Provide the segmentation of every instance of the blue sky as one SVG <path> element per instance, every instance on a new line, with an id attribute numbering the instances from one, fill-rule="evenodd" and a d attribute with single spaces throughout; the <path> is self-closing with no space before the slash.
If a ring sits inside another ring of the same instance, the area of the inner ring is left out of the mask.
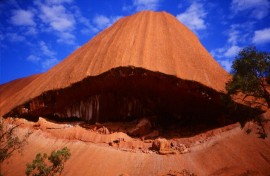
<path id="1" fill-rule="evenodd" d="M 170 13 L 196 33 L 202 43 L 212 55 L 225 69 L 229 71 L 232 60 L 240 49 L 249 45 L 254 45 L 260 50 L 270 52 L 270 0 L 166 0 L 78 0 L 37 0 L 33 1 L 29 0 L 0 0 L 0 84 L 19 78 L 46 71 L 62 60 L 101 31 L 108 27 L 121 17 L 127 16 L 143 10 L 166 11 Z"/>

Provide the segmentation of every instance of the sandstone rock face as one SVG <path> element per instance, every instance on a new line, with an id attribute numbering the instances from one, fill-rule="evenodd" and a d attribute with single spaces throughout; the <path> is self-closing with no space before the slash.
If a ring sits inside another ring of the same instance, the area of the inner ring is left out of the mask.
<path id="1" fill-rule="evenodd" d="M 152 139 L 157 138 L 160 134 L 158 130 L 154 130 L 149 133 L 143 136 L 145 140 L 146 139 Z"/>
<path id="2" fill-rule="evenodd" d="M 169 173 L 165 174 L 162 174 L 162 176 L 195 176 L 197 175 L 185 169 L 181 171 L 182 172 L 178 171 L 170 170 Z"/>
<path id="3" fill-rule="evenodd" d="M 229 77 L 227 72 L 217 63 L 201 44 L 197 37 L 174 17 L 166 12 L 158 12 L 144 11 L 121 19 L 113 25 L 96 36 L 57 65 L 47 72 L 41 74 L 5 84 L 0 86 L 0 93 L 3 98 L 0 103 L 0 115 L 33 117 L 46 116 L 57 118 L 75 117 L 94 122 L 99 122 L 121 120 L 130 120 L 145 116 L 168 114 L 169 111 L 173 117 L 183 113 L 207 114 L 205 116 L 219 112 L 221 107 L 220 96 Z"/>
<path id="4" fill-rule="evenodd" d="M 101 128 L 97 129 L 97 132 L 100 134 L 110 134 L 110 132 L 106 127 L 102 126 Z"/>
<path id="5" fill-rule="evenodd" d="M 181 154 L 188 153 L 189 152 L 189 148 L 183 144 L 179 144 L 173 148 L 176 150 Z"/>
<path id="6" fill-rule="evenodd" d="M 175 154 L 177 153 L 182 154 L 187 153 L 189 152 L 189 148 L 185 145 L 184 144 L 180 144 L 174 141 L 169 142 L 167 139 L 163 138 L 157 138 L 159 139 L 155 139 L 152 143 L 152 150 L 158 151 L 159 154 L 167 155 L 168 154 Z"/>
<path id="7" fill-rule="evenodd" d="M 142 118 L 144 119 L 139 120 L 138 124 L 134 127 L 129 130 L 128 129 L 128 134 L 132 136 L 141 136 L 149 134 L 151 131 L 151 122 L 146 118 Z"/>
<path id="8" fill-rule="evenodd" d="M 152 144 L 152 149 L 158 151 L 159 154 L 165 155 L 172 154 L 176 154 L 176 151 L 172 150 L 170 144 L 167 139 L 161 138 L 157 138 L 159 139 L 155 139 Z"/>
<path id="9" fill-rule="evenodd" d="M 167 139 L 163 138 L 157 138 L 159 139 L 155 139 L 152 144 L 152 149 L 158 151 L 166 149 L 170 149 L 170 144 Z"/>

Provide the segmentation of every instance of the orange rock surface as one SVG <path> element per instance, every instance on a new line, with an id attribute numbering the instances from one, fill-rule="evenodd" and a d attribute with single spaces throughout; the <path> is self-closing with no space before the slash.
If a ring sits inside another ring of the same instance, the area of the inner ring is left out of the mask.
<path id="1" fill-rule="evenodd" d="M 25 86 L 25 81 L 32 78 L 24 78 L 23 81 L 17 81 L 5 84 L 0 86 L 0 94 L 2 98 L 0 106 L 1 111 L 0 115 L 4 115 L 12 109 L 36 97 L 49 90 L 62 89 L 82 80 L 87 77 L 99 75 L 113 68 L 131 66 L 175 76 L 180 79 L 195 81 L 218 91 L 224 91 L 224 85 L 228 78 L 228 74 L 212 57 L 202 45 L 194 33 L 181 23 L 173 16 L 165 12 L 159 12 L 143 11 L 131 16 L 122 18 L 110 27 L 99 34 L 74 52 L 60 63 L 48 71 L 36 77 Z M 5 87 L 18 87 L 6 91 Z"/>

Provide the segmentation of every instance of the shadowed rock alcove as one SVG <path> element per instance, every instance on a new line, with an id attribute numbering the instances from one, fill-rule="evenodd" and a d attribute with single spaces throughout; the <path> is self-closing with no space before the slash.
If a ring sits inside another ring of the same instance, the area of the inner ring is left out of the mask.
<path id="1" fill-rule="evenodd" d="M 219 116 L 224 110 L 221 100 L 221 94 L 216 91 L 196 82 L 182 80 L 178 78 L 160 73 L 150 71 L 145 69 L 132 67 L 119 67 L 110 70 L 96 77 L 89 77 L 67 88 L 63 89 L 46 92 L 22 105 L 18 106 L 5 116 L 21 116 L 30 117 L 34 119 L 40 116 L 46 117 L 63 118 L 78 118 L 90 122 L 130 121 L 136 119 L 149 116 L 155 116 L 159 118 L 165 118 L 181 119 L 194 117 L 204 119 L 210 119 Z"/>

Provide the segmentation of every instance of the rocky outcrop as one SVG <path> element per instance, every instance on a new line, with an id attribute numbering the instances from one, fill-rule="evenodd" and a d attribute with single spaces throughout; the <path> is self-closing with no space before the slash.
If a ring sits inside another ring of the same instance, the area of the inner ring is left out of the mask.
<path id="1" fill-rule="evenodd" d="M 97 133 L 102 134 L 110 134 L 110 133 L 109 129 L 103 126 L 99 128 L 96 130 Z"/>
<path id="2" fill-rule="evenodd" d="M 160 154 L 164 155 L 171 154 L 178 154 L 176 153 L 182 154 L 187 153 L 189 152 L 189 148 L 186 145 L 178 143 L 175 141 L 168 141 L 167 139 L 163 138 L 156 138 L 152 143 L 152 147 L 151 149 L 156 151 Z"/>
<path id="3" fill-rule="evenodd" d="M 152 115 L 163 116 L 169 112 L 169 116 L 180 118 L 183 114 L 214 114 L 220 110 L 220 95 L 223 90 L 228 79 L 228 74 L 212 57 L 203 47 L 196 36 L 173 16 L 164 12 L 156 12 L 144 11 L 128 17 L 121 19 L 109 28 L 99 34 L 60 63 L 48 71 L 30 79 L 24 84 L 25 79 L 0 86 L 0 94 L 4 99 L 0 104 L 0 115 L 33 117 L 44 116 L 56 118 L 68 118 L 75 117 L 94 122 L 99 122 L 121 120 L 131 120 L 140 117 Z M 12 89 L 6 87 L 17 87 Z M 215 112 L 211 113 L 214 108 Z"/>
<path id="4" fill-rule="evenodd" d="M 146 118 L 142 118 L 144 119 L 140 119 L 137 125 L 128 130 L 128 134 L 132 136 L 143 136 L 149 134 L 151 131 L 151 122 Z"/>
<path id="5" fill-rule="evenodd" d="M 177 152 L 181 154 L 188 153 L 189 152 L 189 148 L 185 145 L 183 144 L 175 143 L 171 142 L 171 148 L 176 151 L 179 151 Z"/>
<path id="6" fill-rule="evenodd" d="M 153 139 L 157 138 L 160 134 L 158 130 L 152 130 L 151 132 L 143 136 L 143 139 Z"/>
<path id="7" fill-rule="evenodd" d="M 91 122 L 122 121 L 120 120 L 128 121 L 147 116 L 156 116 L 161 117 L 163 116 L 180 119 L 185 115 L 189 117 L 196 116 L 201 118 L 206 117 L 215 117 L 220 113 L 223 107 L 220 98 L 222 94 L 198 83 L 179 79 L 178 78 L 160 73 L 153 72 L 140 68 L 129 67 L 125 68 L 120 67 L 109 71 L 97 77 L 90 77 L 65 89 L 49 91 L 13 109 L 5 116 L 23 116 L 36 118 L 40 116 L 56 118 L 71 118 L 76 117 Z"/>
<path id="8" fill-rule="evenodd" d="M 158 151 L 158 153 L 164 155 L 171 154 L 175 154 L 177 153 L 173 150 L 171 148 L 170 144 L 167 139 L 163 138 L 157 138 L 159 139 L 155 139 L 152 144 L 152 149 Z"/>
<path id="9" fill-rule="evenodd" d="M 185 169 L 181 171 L 171 170 L 167 173 L 166 174 L 162 174 L 162 176 L 195 176 L 197 175 L 193 173 L 188 170 Z"/>

